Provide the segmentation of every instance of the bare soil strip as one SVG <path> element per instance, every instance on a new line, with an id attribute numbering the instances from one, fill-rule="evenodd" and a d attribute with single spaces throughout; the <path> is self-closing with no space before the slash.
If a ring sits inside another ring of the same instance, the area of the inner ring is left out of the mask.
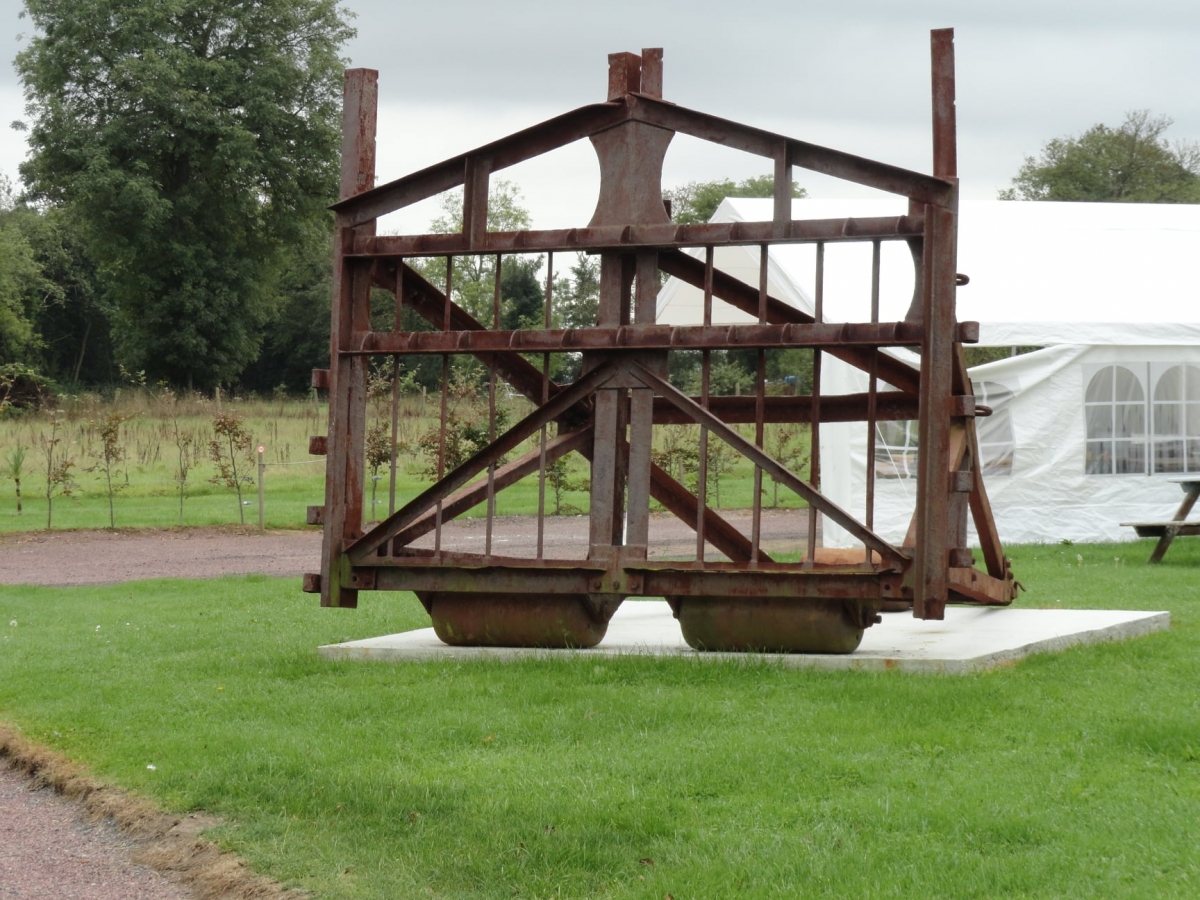
<path id="1" fill-rule="evenodd" d="M 38 531 L 0 535 L 0 584 L 36 584 L 59 586 L 115 583 L 155 578 L 204 578 L 253 573 L 287 577 L 320 570 L 321 532 L 317 529 L 260 532 L 256 529 L 228 528 L 92 531 Z M 766 552 L 801 552 L 806 544 L 807 513 L 799 510 L 763 510 L 761 525 L 761 543 Z M 587 554 L 588 524 L 587 516 L 561 516 L 548 519 L 544 534 L 544 552 L 548 558 L 582 558 Z M 695 553 L 695 534 L 691 527 L 673 516 L 657 515 L 651 521 L 651 558 L 686 558 Z M 534 556 L 537 543 L 536 517 L 515 516 L 496 519 L 493 532 L 493 551 L 504 555 Z M 482 552 L 485 545 L 485 519 L 457 519 L 443 526 L 442 546 L 448 549 Z M 725 511 L 724 516 L 748 537 L 750 530 L 750 511 Z M 427 535 L 416 545 L 433 547 L 433 534 Z"/>

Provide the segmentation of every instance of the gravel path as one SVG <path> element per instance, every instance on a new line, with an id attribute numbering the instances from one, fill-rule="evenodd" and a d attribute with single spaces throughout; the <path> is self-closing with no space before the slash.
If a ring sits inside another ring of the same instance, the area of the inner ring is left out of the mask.
<path id="1" fill-rule="evenodd" d="M 193 894 L 169 882 L 163 875 L 129 861 L 134 844 L 112 824 L 87 821 L 77 803 L 64 799 L 48 788 L 32 789 L 28 778 L 0 760 L 0 900 L 189 900 Z"/>
<path id="2" fill-rule="evenodd" d="M 0 535 L 0 584 L 38 584 L 60 586 L 115 583 L 152 578 L 210 578 L 224 575 L 258 573 L 279 576 L 295 576 L 319 570 L 321 534 L 317 529 L 260 533 L 254 530 L 212 528 L 127 531 L 77 531 L 20 533 Z M 802 551 L 807 529 L 807 514 L 793 510 L 764 510 L 761 519 L 762 547 L 767 551 Z M 583 515 L 548 518 L 544 536 L 545 555 L 552 558 L 583 558 L 587 553 L 588 521 Z M 500 555 L 534 556 L 538 534 L 535 516 L 514 516 L 495 520 L 492 549 Z M 673 516 L 657 515 L 651 519 L 651 557 L 681 557 L 695 552 L 694 530 Z M 485 519 L 458 519 L 445 525 L 442 542 L 444 548 L 482 552 L 485 541 Z M 750 532 L 750 514 L 745 511 L 729 511 L 724 516 L 747 536 Z M 416 545 L 433 547 L 432 533 Z"/>
<path id="3" fill-rule="evenodd" d="M 259 533 L 235 528 L 113 532 L 91 531 L 9 534 L 0 536 L 0 584 L 87 585 L 165 577 L 199 578 L 255 573 L 291 577 L 319 569 L 321 534 L 316 530 Z M 196 896 L 156 872 L 131 862 L 132 843 L 113 825 L 88 821 L 78 803 L 60 798 L 50 789 L 33 789 L 29 780 L 0 759 L 0 900 L 187 900 Z M 765 550 L 797 551 L 803 548 L 808 518 L 801 512 L 767 510 L 762 517 L 762 545 Z M 586 555 L 588 528 L 586 516 L 556 517 L 546 524 L 544 546 L 547 557 L 578 558 Z M 502 555 L 532 556 L 536 551 L 537 529 L 535 517 L 507 517 L 494 523 L 493 548 Z M 694 552 L 694 531 L 671 516 L 655 516 L 651 523 L 651 556 L 684 556 Z M 445 548 L 482 552 L 485 540 L 485 520 L 469 519 L 447 523 L 442 540 Z M 733 512 L 726 517 L 746 535 L 750 530 L 749 514 Z M 432 534 L 421 543 L 432 547 Z"/>

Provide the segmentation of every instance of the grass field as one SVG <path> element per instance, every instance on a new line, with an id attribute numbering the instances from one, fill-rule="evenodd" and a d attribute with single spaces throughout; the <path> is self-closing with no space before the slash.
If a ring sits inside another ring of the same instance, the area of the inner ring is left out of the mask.
<path id="1" fill-rule="evenodd" d="M 314 654 L 315 645 L 420 626 L 428 620 L 410 595 L 371 595 L 359 610 L 322 610 L 291 581 L 251 577 L 205 582 L 160 581 L 99 588 L 0 589 L 0 716 L 114 781 L 174 810 L 208 809 L 227 822 L 212 835 L 260 871 L 325 898 L 708 897 L 1196 897 L 1200 888 L 1200 543 L 1181 539 L 1161 566 L 1146 566 L 1150 543 L 1014 548 L 1014 569 L 1029 588 L 1020 605 L 1171 610 L 1170 632 L 1036 657 L 997 671 L 966 676 L 815 672 L 759 663 L 713 664 L 657 659 L 385 664 L 325 663 Z"/>
<path id="2" fill-rule="evenodd" d="M 87 397 L 64 403 L 57 450 L 73 460 L 71 494 L 52 496 L 51 528 L 109 528 L 109 503 L 104 471 L 96 466 L 102 447 L 98 432 L 106 416 L 115 413 L 131 417 L 120 426 L 123 459 L 113 466 L 117 488 L 112 502 L 116 527 L 212 526 L 239 522 L 238 497 L 232 489 L 211 482 L 217 470 L 207 456 L 216 404 L 202 398 L 180 401 L 135 390 L 108 402 Z M 307 506 L 324 503 L 324 458 L 308 455 L 308 436 L 327 432 L 327 407 L 312 401 L 288 400 L 227 401 L 221 410 L 241 415 L 256 447 L 265 447 L 264 520 L 268 529 L 304 526 Z M 49 413 L 0 420 L 0 532 L 47 528 L 45 443 L 51 436 Z M 438 431 L 437 402 L 405 396 L 398 422 L 397 504 L 402 504 L 428 486 L 427 461 L 417 449 L 421 436 Z M 723 508 L 748 508 L 752 502 L 752 465 L 740 459 L 732 470 L 720 476 L 715 486 Z M 534 514 L 537 509 L 537 479 L 533 475 L 498 495 L 496 508 L 501 515 Z M 242 500 L 246 524 L 258 523 L 256 456 L 242 457 L 239 473 L 245 475 Z M 388 513 L 389 475 L 386 465 L 377 472 L 374 495 L 368 480 L 365 501 L 380 520 Z M 698 429 L 675 426 L 658 430 L 658 450 L 669 453 L 671 439 L 694 442 Z M 21 483 L 23 513 L 17 515 L 16 488 L 7 463 L 18 447 L 26 448 Z M 805 504 L 788 490 L 775 490 L 767 479 L 763 504 L 795 508 Z M 177 432 L 187 444 L 186 455 L 191 465 L 185 484 L 182 516 L 179 497 Z M 564 512 L 585 511 L 589 500 L 586 490 L 566 490 L 560 498 Z M 574 454 L 568 458 L 569 477 L 578 483 L 588 477 L 586 462 Z M 529 411 L 524 401 L 509 401 L 513 421 Z M 557 509 L 552 489 L 547 491 L 547 511 Z M 386 418 L 388 412 L 374 404 L 371 415 Z M 710 502 L 718 497 L 710 481 Z M 472 415 L 482 416 L 477 399 Z M 768 443 L 778 428 L 768 427 Z M 807 448 L 807 432 L 798 441 Z M 483 515 L 482 506 L 470 514 Z"/>

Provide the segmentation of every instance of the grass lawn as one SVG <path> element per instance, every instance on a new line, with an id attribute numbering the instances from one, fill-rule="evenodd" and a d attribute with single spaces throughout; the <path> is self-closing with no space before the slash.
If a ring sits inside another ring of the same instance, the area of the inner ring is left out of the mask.
<path id="1" fill-rule="evenodd" d="M 113 521 L 118 528 L 239 524 L 239 498 L 233 489 L 212 482 L 217 470 L 208 455 L 213 407 L 208 401 L 190 399 L 174 420 L 145 393 L 135 393 L 116 403 L 79 404 L 63 413 L 56 452 L 73 461 L 71 494 L 52 496 L 50 526 L 56 529 L 96 529 L 110 527 L 108 484 L 98 458 L 102 448 L 97 423 L 113 412 L 130 417 L 120 427 L 122 459 L 114 465 Z M 224 409 L 241 415 L 256 447 L 264 446 L 264 520 L 267 528 L 293 528 L 305 525 L 307 507 L 324 503 L 325 459 L 307 454 L 309 436 L 327 431 L 325 406 L 298 400 L 225 402 Z M 0 532 L 30 531 L 47 528 L 47 442 L 51 435 L 49 413 L 0 420 Z M 415 449 L 421 436 L 439 430 L 435 403 L 407 397 L 398 426 L 397 505 L 402 505 L 430 486 L 425 470 L 431 463 Z M 741 457 L 710 465 L 709 500 L 719 508 L 749 508 L 753 502 L 753 466 Z M 530 476 L 497 495 L 498 515 L 536 514 L 538 501 L 538 477 Z M 577 453 L 567 456 L 571 489 L 561 493 L 562 512 L 586 511 L 588 465 Z M 257 525 L 257 457 L 252 453 L 238 459 L 245 524 Z M 669 426 L 656 432 L 656 451 L 681 456 L 698 440 L 698 426 Z M 365 486 L 365 505 L 379 521 L 388 515 L 389 473 L 385 464 Z M 763 505 L 799 509 L 805 502 L 787 489 L 780 490 L 766 477 Z M 182 514 L 180 508 L 176 424 L 186 445 L 187 473 Z M 23 447 L 25 454 L 19 477 L 22 512 L 18 514 L 16 485 L 11 474 L 11 455 Z M 513 401 L 509 412 L 513 420 L 529 412 L 524 401 Z M 790 450 L 806 455 L 808 436 L 805 430 Z M 777 448 L 778 427 L 767 426 L 767 448 Z M 663 461 L 675 476 L 687 480 L 680 462 Z M 551 514 L 557 509 L 552 486 L 547 488 L 546 511 Z M 536 435 L 522 445 L 518 454 L 537 448 Z M 484 503 L 467 515 L 486 515 Z"/>
<path id="2" fill-rule="evenodd" d="M 427 619 L 411 596 L 364 595 L 361 610 L 323 610 L 292 581 L 250 577 L 203 582 L 159 581 L 98 588 L 0 590 L 0 719 L 172 810 L 208 809 L 228 822 L 212 835 L 260 871 L 324 898 L 711 897 L 1196 897 L 1200 883 L 1200 543 L 1182 539 L 1159 567 L 1145 565 L 1151 543 L 1014 548 L 1014 569 L 1029 588 L 1020 605 L 1171 610 L 1170 632 L 1037 657 L 994 672 L 965 676 L 816 672 L 758 663 L 712 664 L 656 659 L 386 664 L 324 663 L 313 651 L 317 644 L 421 626 Z"/>

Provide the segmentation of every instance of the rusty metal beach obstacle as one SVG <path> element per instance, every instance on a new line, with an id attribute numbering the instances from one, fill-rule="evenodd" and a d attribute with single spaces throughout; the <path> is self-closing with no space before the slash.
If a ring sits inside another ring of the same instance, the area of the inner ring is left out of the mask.
<path id="1" fill-rule="evenodd" d="M 576 647 L 597 645 L 620 602 L 631 596 L 667 597 L 689 644 L 700 649 L 851 653 L 885 605 L 909 604 L 918 619 L 942 619 L 947 602 L 1007 606 L 1016 590 L 983 488 L 974 420 L 988 411 L 976 404 L 961 349 L 978 327 L 956 319 L 956 145 L 952 30 L 932 32 L 933 175 L 918 173 L 690 110 L 662 99 L 662 50 L 610 55 L 607 97 L 385 185 L 374 185 L 377 72 L 360 68 L 346 72 L 341 197 L 337 204 L 330 370 L 314 371 L 314 386 L 329 389 L 329 435 L 312 439 L 312 450 L 328 455 L 325 504 L 310 509 L 310 521 L 325 526 L 320 573 L 305 576 L 304 587 L 329 607 L 355 607 L 361 591 L 414 591 L 430 614 L 439 637 L 449 644 Z M 443 425 L 450 358 L 471 355 L 489 371 L 489 443 L 461 465 L 447 466 L 444 441 L 433 483 L 370 529 L 363 524 L 368 360 L 422 354 L 441 357 Z M 872 467 L 877 423 L 905 420 L 918 422 L 918 476 L 911 528 L 898 545 L 873 531 L 873 471 L 869 472 L 864 518 L 852 516 L 821 493 L 819 435 L 823 422 L 859 422 L 867 430 Z M 773 161 L 775 189 L 771 221 L 676 225 L 663 203 L 662 159 L 675 133 L 714 142 Z M 586 226 L 564 230 L 488 231 L 489 179 L 509 167 L 586 138 L 599 158 L 601 182 L 594 215 Z M 908 244 L 917 274 L 912 306 L 903 321 L 880 321 L 876 301 L 869 322 L 825 322 L 821 309 L 820 262 L 826 243 L 862 241 L 874 247 L 873 299 L 877 300 L 879 246 L 890 240 Z M 568 454 L 582 455 L 590 468 L 589 540 L 583 559 L 551 559 L 543 552 L 547 469 Z M 885 218 L 793 219 L 791 183 L 795 166 L 908 198 L 908 214 Z M 554 254 L 597 254 L 600 271 L 599 313 L 590 328 L 552 328 Z M 503 258 L 542 253 L 548 259 L 542 328 L 501 329 L 499 274 Z M 753 508 L 748 536 L 709 505 L 708 446 L 721 440 L 753 466 Z M 492 542 L 496 495 L 525 478 L 538 481 L 537 551 L 527 558 L 496 554 Z M 761 546 L 762 479 L 766 475 L 807 502 L 808 532 L 795 543 L 800 562 L 775 561 Z M 769 248 L 784 243 L 813 243 L 818 259 L 815 316 L 771 296 L 767 277 Z M 378 217 L 455 188 L 463 189 L 462 230 L 451 234 L 379 235 Z M 699 426 L 700 458 L 693 491 L 654 462 L 655 429 L 678 422 Z M 454 257 L 493 256 L 497 275 L 489 323 L 454 301 Z M 764 359 L 770 349 L 812 348 L 814 385 L 807 396 L 767 396 Z M 651 500 L 696 529 L 694 558 L 660 561 L 648 553 Z M 753 395 L 725 398 L 710 391 L 711 354 L 730 349 L 754 351 L 758 365 Z M 678 327 L 655 322 L 661 272 L 704 292 L 704 324 Z M 764 428 L 769 423 L 798 423 L 812 429 L 807 472 L 795 473 L 765 451 Z M 481 504 L 487 508 L 483 553 L 443 547 L 443 524 Z M 865 393 L 822 396 L 821 358 L 833 357 L 869 374 Z M 717 248 L 757 247 L 760 276 L 756 287 L 722 272 L 713 261 Z M 667 379 L 669 353 L 701 353 L 700 395 L 691 397 Z M 497 426 L 496 391 L 501 382 L 528 401 L 530 412 L 509 428 Z M 834 552 L 816 546 L 821 517 L 850 533 L 861 549 Z M 393 330 L 371 328 L 371 289 L 385 288 L 394 300 Z M 562 384 L 550 378 L 552 354 L 580 355 L 579 377 Z M 742 325 L 712 325 L 712 302 L 725 302 L 755 318 Z M 446 257 L 445 283 L 431 284 L 410 263 L 423 257 Z M 433 330 L 402 331 L 402 310 L 419 315 Z M 982 569 L 967 545 L 969 515 L 979 538 Z M 899 346 L 919 354 L 919 366 L 887 350 Z M 432 532 L 433 548 L 413 546 Z"/>

